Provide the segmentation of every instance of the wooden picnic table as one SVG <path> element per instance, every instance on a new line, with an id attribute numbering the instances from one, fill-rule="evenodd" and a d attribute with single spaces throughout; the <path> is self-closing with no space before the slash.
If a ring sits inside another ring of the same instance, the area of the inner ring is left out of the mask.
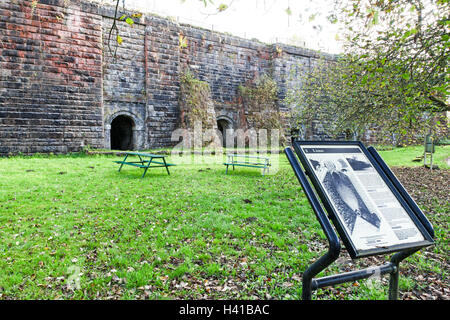
<path id="1" fill-rule="evenodd" d="M 171 164 L 166 162 L 165 157 L 167 156 L 140 152 L 126 152 L 123 161 L 113 161 L 116 163 L 120 164 L 119 173 L 124 165 L 128 165 L 143 168 L 144 172 L 141 178 L 143 178 L 149 168 L 161 167 L 165 167 L 169 176 L 170 174 L 168 166 L 175 166 L 175 164 Z M 137 156 L 139 159 L 139 161 L 126 161 L 131 156 Z"/>

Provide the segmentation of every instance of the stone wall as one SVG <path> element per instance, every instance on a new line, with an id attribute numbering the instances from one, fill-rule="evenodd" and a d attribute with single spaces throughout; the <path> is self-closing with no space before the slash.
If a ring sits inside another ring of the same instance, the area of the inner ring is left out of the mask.
<path id="1" fill-rule="evenodd" d="M 13 153 L 57 152 L 62 153 L 78 149 L 82 146 L 88 144 L 94 147 L 103 147 L 102 84 L 101 16 L 84 11 L 79 5 L 71 5 L 67 7 L 56 6 L 48 0 L 35 7 L 28 1 L 1 0 L 0 5 L 0 154 Z"/>
<path id="2" fill-rule="evenodd" d="M 176 144 L 170 137 L 179 124 L 179 78 L 184 69 L 189 68 L 200 80 L 209 82 L 217 118 L 230 128 L 241 128 L 245 119 L 237 93 L 238 86 L 252 81 L 262 74 L 268 74 L 278 82 L 280 101 L 284 97 L 290 82 L 289 73 L 297 65 L 309 66 L 318 56 L 314 51 L 282 45 L 269 45 L 174 22 L 164 18 L 148 15 L 137 18 L 132 26 L 122 22 L 117 24 L 124 43 L 116 47 L 115 34 L 109 35 L 114 15 L 114 8 L 101 6 L 82 0 L 39 0 L 35 7 L 30 0 L 1 0 L 0 5 L 0 154 L 47 152 L 62 153 L 76 151 L 88 145 L 94 148 L 111 148 L 111 125 L 117 116 L 131 118 L 134 150 L 170 146 Z M 127 14 L 132 12 L 119 12 L 119 16 Z M 280 105 L 280 109 L 287 110 L 287 106 Z"/>
<path id="3" fill-rule="evenodd" d="M 179 115 L 178 101 L 179 97 L 179 27 L 166 19 L 150 16 L 145 18 L 148 32 L 146 46 L 148 51 L 147 76 L 147 86 L 148 112 L 146 125 L 148 141 L 148 147 L 163 147 L 175 144 L 171 140 L 171 133 L 177 128 Z"/>
<path id="4" fill-rule="evenodd" d="M 120 31 L 120 35 L 126 40 L 120 45 L 117 44 L 115 35 L 109 33 L 114 19 L 104 16 L 102 22 L 103 38 L 103 100 L 105 131 L 104 148 L 110 148 L 110 137 L 111 123 L 117 116 L 121 115 L 129 117 L 134 120 L 134 147 L 142 150 L 145 146 L 145 126 L 147 98 L 146 89 L 146 62 L 144 49 L 146 33 L 145 26 L 137 24 L 132 28 L 126 28 L 122 22 L 117 24 Z"/>
<path id="5" fill-rule="evenodd" d="M 210 85 L 216 111 L 216 117 L 229 120 L 234 128 L 238 128 L 243 126 L 243 119 L 240 108 L 240 102 L 237 97 L 237 89 L 239 85 L 244 84 L 255 79 L 259 76 L 265 73 L 271 73 L 271 68 L 272 48 L 261 43 L 249 41 L 230 36 L 225 34 L 213 33 L 207 30 L 203 30 L 184 25 L 181 31 L 182 35 L 186 37 L 187 44 L 187 48 L 181 50 L 180 64 L 184 67 L 188 67 L 197 75 L 200 80 L 208 82 Z"/>

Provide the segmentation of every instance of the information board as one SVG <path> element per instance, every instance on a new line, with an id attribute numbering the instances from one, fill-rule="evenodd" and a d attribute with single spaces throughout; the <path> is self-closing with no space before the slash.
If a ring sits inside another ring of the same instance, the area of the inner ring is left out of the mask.
<path id="1" fill-rule="evenodd" d="M 300 159 L 327 211 L 331 211 L 333 220 L 340 235 L 347 249 L 352 257 L 358 257 L 400 250 L 405 248 L 422 247 L 433 243 L 432 238 L 417 218 L 414 213 L 376 163 L 362 143 L 358 142 L 307 142 L 295 141 L 294 146 Z"/>

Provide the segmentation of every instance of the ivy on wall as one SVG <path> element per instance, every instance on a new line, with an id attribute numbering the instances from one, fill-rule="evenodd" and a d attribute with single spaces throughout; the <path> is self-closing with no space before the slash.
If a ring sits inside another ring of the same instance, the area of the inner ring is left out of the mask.
<path id="1" fill-rule="evenodd" d="M 278 97 L 278 85 L 272 78 L 267 75 L 263 75 L 247 85 L 240 85 L 238 88 L 238 94 L 242 103 L 245 116 L 246 124 L 248 128 L 273 130 L 275 129 L 280 130 L 280 143 L 284 143 L 286 139 L 284 132 L 284 123 L 287 116 L 285 113 L 280 111 Z"/>
<path id="2" fill-rule="evenodd" d="M 216 129 L 217 125 L 213 101 L 211 95 L 211 90 L 209 84 L 196 78 L 192 72 L 188 69 L 181 73 L 180 80 L 180 101 L 181 121 L 180 128 L 192 128 L 196 122 L 201 122 L 203 129 Z"/>

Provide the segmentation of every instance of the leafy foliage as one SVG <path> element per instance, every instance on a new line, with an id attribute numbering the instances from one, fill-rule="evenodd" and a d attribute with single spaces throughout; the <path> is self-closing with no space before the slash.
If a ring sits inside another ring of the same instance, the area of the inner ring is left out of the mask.
<path id="1" fill-rule="evenodd" d="M 331 19 L 339 19 L 345 26 L 346 51 L 335 63 L 319 62 L 317 66 L 303 77 L 302 82 L 291 94 L 289 101 L 299 101 L 301 106 L 295 118 L 303 123 L 307 120 L 318 119 L 327 123 L 334 135 L 350 130 L 359 138 L 366 130 L 375 128 L 386 137 L 398 136 L 396 140 L 405 143 L 411 142 L 411 132 L 435 133 L 447 131 L 447 126 L 436 118 L 436 112 L 449 111 L 448 98 L 448 71 L 449 41 L 448 30 L 450 10 L 448 0 L 436 1 L 419 0 L 415 1 L 364 1 L 351 0 L 337 4 L 338 16 L 333 15 Z"/>
<path id="2" fill-rule="evenodd" d="M 368 78 L 374 77 L 375 79 L 381 75 L 389 75 L 384 83 L 386 87 L 402 88 L 401 94 L 405 96 L 404 103 L 408 105 L 421 104 L 421 110 L 438 111 L 450 111 L 447 100 L 449 93 L 448 88 L 449 72 L 448 74 L 450 8 L 448 0 L 431 1 L 427 0 L 410 0 L 394 1 L 384 1 L 370 2 L 356 6 L 357 1 L 350 1 L 352 7 L 342 9 L 348 31 L 345 35 L 347 42 L 347 53 L 354 55 L 355 63 L 361 64 L 367 72 Z M 392 73 L 398 76 L 393 78 Z"/>
<path id="3" fill-rule="evenodd" d="M 197 79 L 189 69 L 186 69 L 182 74 L 180 78 L 180 99 L 181 121 L 181 128 L 192 128 L 195 122 L 201 122 L 204 129 L 210 129 L 216 127 L 216 122 L 213 103 L 211 96 L 211 91 L 208 83 Z"/>
<path id="4" fill-rule="evenodd" d="M 280 142 L 285 142 L 285 137 L 283 131 L 284 126 L 283 122 L 286 116 L 283 112 L 280 112 L 278 104 L 278 88 L 277 84 L 273 79 L 266 75 L 262 75 L 253 82 L 245 86 L 242 85 L 238 87 L 238 93 L 243 105 L 246 116 L 247 124 L 250 128 L 263 129 L 267 129 L 269 130 L 276 129 L 280 130 Z"/>

